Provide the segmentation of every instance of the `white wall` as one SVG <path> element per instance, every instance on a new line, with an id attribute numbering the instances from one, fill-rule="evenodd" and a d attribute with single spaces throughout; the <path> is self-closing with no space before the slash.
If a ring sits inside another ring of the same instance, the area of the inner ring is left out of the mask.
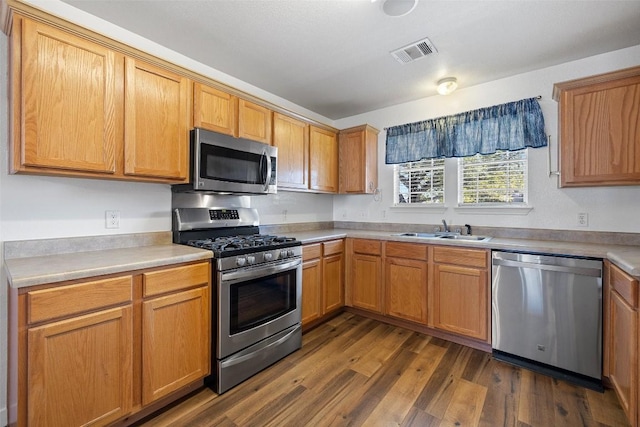
<path id="1" fill-rule="evenodd" d="M 552 169 L 557 170 L 557 104 L 551 97 L 554 83 L 633 66 L 640 65 L 640 45 L 633 47 L 596 56 L 467 88 L 460 82 L 461 89 L 448 96 L 434 96 L 336 121 L 335 126 L 341 129 L 365 123 L 380 129 L 378 149 L 379 159 L 379 185 L 382 197 L 378 203 L 372 196 L 336 196 L 334 200 L 334 218 L 338 220 L 438 224 L 444 217 L 449 223 L 546 229 L 573 229 L 587 231 L 603 231 L 640 232 L 640 223 L 636 220 L 640 207 L 640 186 L 557 189 L 557 178 L 548 176 L 548 148 L 529 149 L 529 203 L 534 208 L 526 215 L 469 213 L 455 208 L 457 201 L 456 159 L 446 159 L 445 192 L 447 209 L 443 212 L 420 209 L 393 208 L 393 165 L 384 165 L 385 141 L 384 128 L 542 95 L 540 103 L 545 118 L 547 134 L 551 135 Z M 577 226 L 578 212 L 588 213 L 589 224 L 587 228 Z"/>

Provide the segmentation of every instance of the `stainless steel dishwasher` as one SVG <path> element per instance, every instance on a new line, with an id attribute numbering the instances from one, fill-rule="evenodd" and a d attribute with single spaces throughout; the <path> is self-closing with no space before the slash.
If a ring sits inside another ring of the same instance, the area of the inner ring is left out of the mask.
<path id="1" fill-rule="evenodd" d="M 537 254 L 493 251 L 492 256 L 492 344 L 494 357 L 556 377 L 596 389 L 601 389 L 602 355 L 602 260 Z"/>

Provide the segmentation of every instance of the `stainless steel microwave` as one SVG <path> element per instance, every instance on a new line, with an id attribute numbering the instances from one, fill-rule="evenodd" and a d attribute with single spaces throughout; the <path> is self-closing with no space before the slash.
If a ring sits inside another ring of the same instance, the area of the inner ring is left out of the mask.
<path id="1" fill-rule="evenodd" d="M 277 148 L 266 144 L 222 134 L 199 128 L 191 130 L 191 183 L 174 185 L 173 190 L 179 192 L 194 192 L 198 191 L 227 194 L 271 194 L 277 192 Z"/>

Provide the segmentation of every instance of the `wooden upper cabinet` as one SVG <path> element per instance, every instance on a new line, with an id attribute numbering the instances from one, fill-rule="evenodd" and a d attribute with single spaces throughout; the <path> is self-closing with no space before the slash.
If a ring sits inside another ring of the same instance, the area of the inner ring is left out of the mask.
<path id="1" fill-rule="evenodd" d="M 338 190 L 338 148 L 337 133 L 310 125 L 309 130 L 309 138 L 310 178 L 309 189 L 321 192 L 331 192 L 336 193 Z"/>
<path id="2" fill-rule="evenodd" d="M 225 134 L 236 136 L 237 120 L 238 98 L 235 96 L 209 86 L 198 83 L 194 83 L 194 98 L 193 123 L 194 127 L 198 127 Z"/>
<path id="3" fill-rule="evenodd" d="M 239 99 L 238 104 L 238 137 L 245 138 L 271 145 L 272 129 L 272 111 L 265 107 L 253 103 L 243 99 Z"/>
<path id="4" fill-rule="evenodd" d="M 37 172 L 43 169 L 83 171 L 92 173 L 111 174 L 116 173 L 116 152 L 120 146 L 123 104 L 120 94 L 123 75 L 123 55 L 65 32 L 31 20 L 15 17 L 13 22 L 12 69 L 14 122 L 13 126 L 14 138 L 12 172 Z"/>
<path id="5" fill-rule="evenodd" d="M 189 80 L 185 77 L 132 58 L 126 58 L 125 133 L 125 174 L 165 178 L 179 181 L 186 180 L 188 173 L 189 128 L 189 103 L 190 99 Z"/>
<path id="6" fill-rule="evenodd" d="M 191 126 L 191 83 L 186 77 L 123 55 L 104 45 L 75 34 L 14 14 L 11 39 L 12 107 L 13 112 L 11 172 L 173 183 L 184 182 L 188 176 L 189 130 Z"/>
<path id="7" fill-rule="evenodd" d="M 307 123 L 279 113 L 274 113 L 273 118 L 273 145 L 278 148 L 278 181 L 277 183 L 279 187 L 298 189 L 308 189 L 309 149 L 309 134 L 308 130 L 309 126 Z"/>
<path id="8" fill-rule="evenodd" d="M 373 193 L 378 186 L 377 171 L 377 148 L 378 130 L 368 125 L 342 130 L 339 135 L 339 193 Z"/>
<path id="9" fill-rule="evenodd" d="M 640 66 L 615 72 L 554 84 L 554 99 L 559 102 L 559 125 L 561 186 L 640 185 Z"/>

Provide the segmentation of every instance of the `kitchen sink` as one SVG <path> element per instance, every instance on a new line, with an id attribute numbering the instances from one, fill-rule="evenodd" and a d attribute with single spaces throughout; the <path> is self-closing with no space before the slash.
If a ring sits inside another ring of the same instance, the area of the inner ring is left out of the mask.
<path id="1" fill-rule="evenodd" d="M 486 236 L 464 235 L 442 235 L 437 238 L 446 239 L 464 240 L 467 241 L 487 241 L 491 239 L 491 237 Z"/>
<path id="2" fill-rule="evenodd" d="M 410 237 L 431 238 L 436 238 L 439 236 L 435 233 L 423 233 L 410 232 L 406 233 L 394 234 L 397 236 Z"/>
<path id="3" fill-rule="evenodd" d="M 492 237 L 485 236 L 465 235 L 450 233 L 434 233 L 412 232 L 403 233 L 393 234 L 394 236 L 409 237 L 423 238 L 430 239 L 446 239 L 468 241 L 489 241 Z"/>

